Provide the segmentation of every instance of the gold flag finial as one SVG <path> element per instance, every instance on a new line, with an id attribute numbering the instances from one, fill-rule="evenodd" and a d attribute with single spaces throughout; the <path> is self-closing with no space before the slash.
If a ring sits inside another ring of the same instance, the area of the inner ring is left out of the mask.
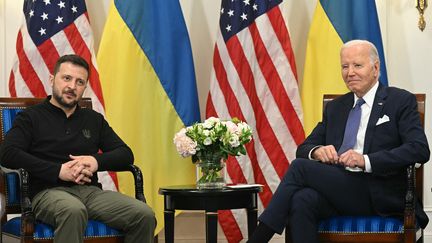
<path id="1" fill-rule="evenodd" d="M 419 12 L 419 17 L 418 26 L 421 31 L 423 31 L 425 29 L 426 23 L 424 17 L 424 12 L 428 5 L 427 0 L 416 0 L 416 7 Z"/>

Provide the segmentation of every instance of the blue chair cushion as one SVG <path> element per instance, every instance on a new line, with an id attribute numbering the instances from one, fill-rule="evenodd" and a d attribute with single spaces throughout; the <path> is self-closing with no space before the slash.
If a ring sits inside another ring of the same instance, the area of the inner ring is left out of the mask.
<path id="1" fill-rule="evenodd" d="M 374 216 L 364 217 L 354 216 L 356 217 L 348 216 L 338 216 L 323 220 L 320 222 L 318 230 L 319 232 L 332 233 L 340 232 L 347 233 L 362 233 L 366 232 L 371 233 L 403 233 L 403 224 L 402 220 L 395 218 L 384 217 Z"/>
<path id="2" fill-rule="evenodd" d="M 22 108 L 5 108 L 1 110 L 1 115 L 3 127 L 2 129 L 3 129 L 4 134 L 11 128 L 14 120 L 17 114 L 23 110 Z"/>
<path id="3" fill-rule="evenodd" d="M 20 186 L 19 177 L 18 173 L 12 172 L 8 172 L 10 173 L 6 173 L 6 181 L 7 179 L 6 188 L 6 202 L 7 206 L 12 206 L 19 205 L 20 203 Z"/>
<path id="4" fill-rule="evenodd" d="M 124 235 L 119 231 L 108 226 L 104 224 L 99 221 L 93 220 L 89 220 L 86 229 L 84 237 L 86 238 L 88 237 L 93 238 L 97 237 L 118 236 Z M 43 223 L 39 221 L 36 221 L 34 235 L 34 239 L 52 239 L 54 235 L 54 231 L 53 227 L 47 224 Z M 3 232 L 16 236 L 20 236 L 21 217 L 15 217 L 7 222 L 2 228 Z"/>
<path id="5" fill-rule="evenodd" d="M 19 181 L 18 174 L 16 173 L 7 173 L 6 177 L 7 181 L 7 186 L 6 191 L 7 189 L 6 202 L 9 207 L 10 206 L 19 205 L 20 203 L 19 185 Z M 1 128 L 3 132 L 3 136 L 8 131 L 9 131 L 17 114 L 23 110 L 22 108 L 3 108 L 5 109 L 1 109 L 2 128 Z"/>

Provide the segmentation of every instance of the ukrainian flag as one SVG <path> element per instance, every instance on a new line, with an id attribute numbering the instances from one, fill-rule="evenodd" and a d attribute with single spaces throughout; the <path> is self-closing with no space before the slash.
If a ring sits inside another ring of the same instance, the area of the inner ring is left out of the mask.
<path id="1" fill-rule="evenodd" d="M 375 0 L 319 0 L 317 5 L 310 29 L 308 38 L 303 81 L 301 87 L 301 93 L 304 116 L 304 125 L 305 133 L 309 134 L 316 125 L 322 119 L 322 100 L 323 94 L 342 94 L 348 92 L 341 76 L 340 59 L 340 49 L 345 42 L 355 39 L 361 39 L 370 41 L 377 47 L 381 62 L 381 71 L 380 82 L 385 85 L 388 85 L 386 67 L 380 29 Z"/>
<path id="2" fill-rule="evenodd" d="M 158 222 L 157 233 L 163 228 L 163 197 L 157 194 L 159 187 L 163 186 L 194 183 L 195 174 L 191 160 L 182 159 L 176 151 L 173 141 L 174 134 L 183 127 L 200 120 L 196 83 L 190 43 L 179 0 L 114 0 L 106 22 L 97 58 L 102 87 L 105 100 L 107 120 L 119 135 L 133 150 L 135 157 L 135 164 L 140 167 L 144 175 L 145 194 L 148 202 L 155 212 Z M 134 191 L 132 176 L 119 174 L 119 190 L 132 196 Z"/>

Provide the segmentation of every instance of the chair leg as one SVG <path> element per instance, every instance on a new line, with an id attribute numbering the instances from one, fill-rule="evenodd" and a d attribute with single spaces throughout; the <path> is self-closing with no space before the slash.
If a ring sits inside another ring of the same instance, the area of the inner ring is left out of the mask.
<path id="1" fill-rule="evenodd" d="M 404 236 L 404 243 L 416 243 L 416 230 L 414 229 L 405 229 Z"/>

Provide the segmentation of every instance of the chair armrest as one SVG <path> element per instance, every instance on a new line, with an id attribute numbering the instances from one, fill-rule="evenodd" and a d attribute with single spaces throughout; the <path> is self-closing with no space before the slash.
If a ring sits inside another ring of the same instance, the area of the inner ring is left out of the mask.
<path id="1" fill-rule="evenodd" d="M 407 167 L 407 190 L 405 198 L 404 224 L 404 229 L 416 229 L 415 209 L 416 203 L 416 167 L 413 165 Z"/>
<path id="2" fill-rule="evenodd" d="M 128 165 L 128 167 L 123 170 L 117 170 L 117 172 L 124 171 L 129 171 L 133 174 L 135 187 L 135 198 L 141 201 L 146 202 L 146 200 L 144 194 L 144 182 L 142 172 L 140 168 L 138 166 L 131 164 L 132 165 Z"/>
<path id="3" fill-rule="evenodd" d="M 138 166 L 132 164 L 132 165 L 129 166 L 129 171 L 133 174 L 135 187 L 135 198 L 141 201 L 146 202 L 146 200 L 144 194 L 144 182 L 142 172 Z"/>
<path id="4" fill-rule="evenodd" d="M 28 237 L 33 238 L 34 228 L 35 217 L 32 210 L 31 201 L 29 195 L 29 177 L 28 173 L 25 169 L 19 168 L 18 171 L 20 180 L 21 206 L 22 217 L 21 224 L 21 232 L 23 236 L 27 238 Z"/>

